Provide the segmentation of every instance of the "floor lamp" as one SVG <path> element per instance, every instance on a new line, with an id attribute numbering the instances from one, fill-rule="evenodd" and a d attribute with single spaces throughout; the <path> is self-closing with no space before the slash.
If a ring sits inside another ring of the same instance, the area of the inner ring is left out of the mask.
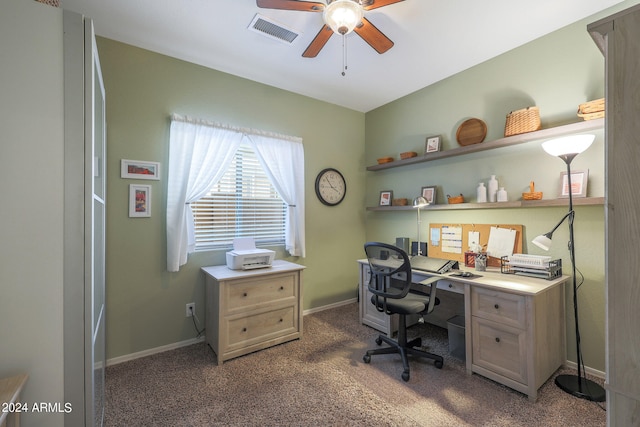
<path id="1" fill-rule="evenodd" d="M 425 207 L 430 204 L 424 197 L 420 196 L 413 199 L 413 207 L 417 209 L 417 230 L 418 236 L 417 245 L 416 256 L 420 256 L 422 255 L 420 239 L 420 228 L 421 224 L 420 213 L 421 208 Z"/>
<path id="2" fill-rule="evenodd" d="M 568 374 L 558 375 L 555 380 L 556 385 L 566 392 L 583 399 L 600 402 L 604 401 L 606 397 L 604 389 L 598 384 L 584 377 L 580 340 L 578 313 L 577 284 L 575 258 L 574 235 L 573 225 L 575 214 L 573 209 L 571 175 L 570 165 L 573 158 L 587 149 L 592 143 L 595 137 L 594 135 L 574 135 L 566 137 L 547 141 L 542 144 L 543 149 L 549 154 L 561 158 L 567 164 L 567 177 L 569 204 L 569 211 L 550 232 L 535 238 L 532 243 L 544 250 L 550 250 L 552 234 L 564 221 L 568 219 L 569 229 L 569 241 L 568 245 L 572 270 L 573 298 L 575 325 L 577 366 L 578 376 Z"/>

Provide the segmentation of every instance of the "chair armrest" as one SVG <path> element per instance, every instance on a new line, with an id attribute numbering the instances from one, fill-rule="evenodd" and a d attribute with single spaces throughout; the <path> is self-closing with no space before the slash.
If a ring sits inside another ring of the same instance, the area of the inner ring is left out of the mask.
<path id="1" fill-rule="evenodd" d="M 427 314 L 432 312 L 434 308 L 436 302 L 436 298 L 437 282 L 443 278 L 435 276 L 434 277 L 430 277 L 424 280 L 417 283 L 423 286 L 430 286 L 429 297 L 429 303 L 426 312 Z"/>

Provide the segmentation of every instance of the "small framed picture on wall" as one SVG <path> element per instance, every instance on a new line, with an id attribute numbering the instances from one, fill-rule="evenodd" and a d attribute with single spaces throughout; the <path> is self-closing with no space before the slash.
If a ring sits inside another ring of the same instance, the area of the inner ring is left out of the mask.
<path id="1" fill-rule="evenodd" d="M 151 185 L 141 185 L 131 184 L 129 187 L 129 217 L 151 217 Z"/>

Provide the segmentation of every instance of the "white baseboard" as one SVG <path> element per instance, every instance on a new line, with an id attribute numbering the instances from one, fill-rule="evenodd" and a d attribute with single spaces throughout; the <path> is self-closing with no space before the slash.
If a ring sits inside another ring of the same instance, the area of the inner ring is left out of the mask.
<path id="1" fill-rule="evenodd" d="M 606 375 L 606 373 L 589 367 L 584 367 L 584 372 L 586 373 L 594 376 L 601 379 L 605 379 Z M 565 366 L 572 369 L 576 369 L 577 371 L 577 366 L 576 362 L 568 361 L 569 360 L 565 361 Z"/>
<path id="2" fill-rule="evenodd" d="M 125 362 L 163 352 L 168 351 L 187 346 L 198 343 L 204 341 L 204 335 L 203 337 L 191 339 L 162 346 L 130 354 L 109 359 L 106 361 L 107 366 L 110 366 Z"/>
<path id="3" fill-rule="evenodd" d="M 335 308 L 341 306 L 357 302 L 357 298 L 353 298 L 351 299 L 323 306 L 310 309 L 306 310 L 303 311 L 303 316 L 304 316 L 329 309 Z"/>
<path id="4" fill-rule="evenodd" d="M 138 352 L 112 358 L 107 360 L 106 365 L 110 366 L 122 363 L 144 357 L 176 349 L 198 343 L 204 341 L 205 337 L 200 337 L 170 344 Z M 356 302 L 356 298 L 347 300 L 303 311 L 303 316 Z"/>

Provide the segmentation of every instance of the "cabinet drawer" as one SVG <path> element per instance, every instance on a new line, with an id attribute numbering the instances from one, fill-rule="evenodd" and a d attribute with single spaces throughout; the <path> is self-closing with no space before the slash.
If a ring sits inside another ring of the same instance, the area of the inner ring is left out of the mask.
<path id="1" fill-rule="evenodd" d="M 472 332 L 473 348 L 472 363 L 523 384 L 527 385 L 526 333 L 522 330 L 477 317 L 472 317 Z"/>
<path id="2" fill-rule="evenodd" d="M 231 351 L 242 348 L 287 334 L 293 333 L 298 330 L 297 325 L 296 307 L 292 306 L 249 316 L 225 319 L 225 326 L 228 342 L 225 347 L 227 351 Z"/>
<path id="3" fill-rule="evenodd" d="M 472 315 L 515 327 L 526 328 L 526 296 L 518 295 L 482 288 L 477 288 L 473 287 L 471 294 L 471 311 Z"/>
<path id="4" fill-rule="evenodd" d="M 249 307 L 277 302 L 288 298 L 293 299 L 297 298 L 296 283 L 296 274 L 283 274 L 264 277 L 258 277 L 251 279 L 236 281 L 224 287 L 225 306 L 228 313 Z"/>

